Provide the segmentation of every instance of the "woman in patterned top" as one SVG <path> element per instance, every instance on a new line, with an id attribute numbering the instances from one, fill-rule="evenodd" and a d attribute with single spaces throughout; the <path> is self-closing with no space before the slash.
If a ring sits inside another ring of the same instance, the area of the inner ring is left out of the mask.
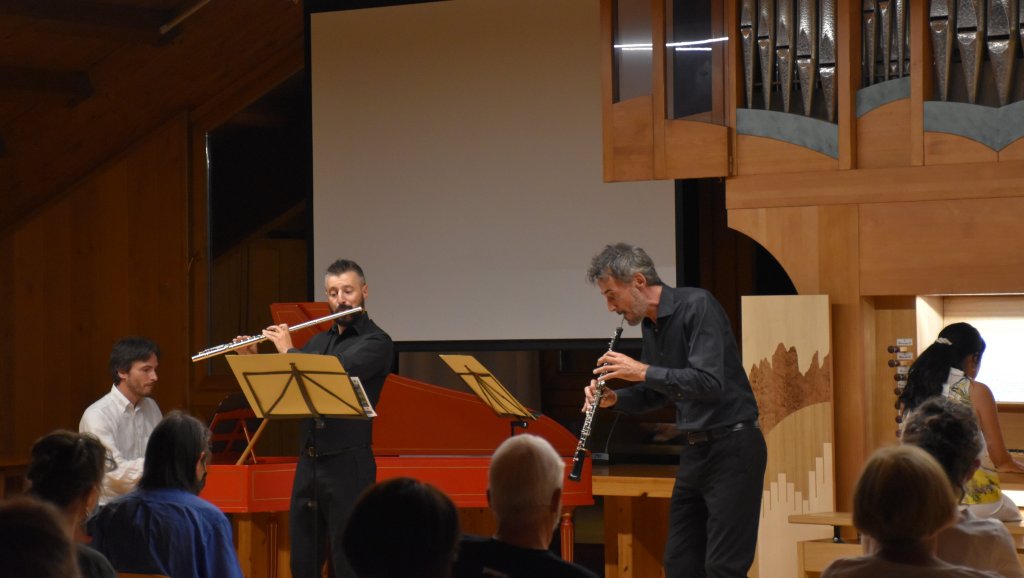
<path id="1" fill-rule="evenodd" d="M 934 343 L 924 350 L 910 368 L 907 383 L 899 398 L 904 415 L 917 407 L 925 400 L 940 395 L 972 408 L 983 435 L 983 445 L 979 457 L 981 466 L 966 487 L 963 501 L 978 517 L 990 517 L 1005 521 L 1020 521 L 1021 515 L 1015 504 L 1000 491 L 998 472 L 1024 472 L 1024 465 L 1013 459 L 1007 450 L 999 424 L 996 403 L 990 388 L 975 379 L 978 374 L 986 344 L 977 329 L 967 323 L 960 322 L 945 326 Z"/>

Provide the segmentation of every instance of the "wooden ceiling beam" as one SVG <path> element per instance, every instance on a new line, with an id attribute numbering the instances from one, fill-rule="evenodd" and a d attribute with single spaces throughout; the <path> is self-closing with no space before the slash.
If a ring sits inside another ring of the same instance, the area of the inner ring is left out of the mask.
<path id="1" fill-rule="evenodd" d="M 134 42 L 156 43 L 164 39 L 159 27 L 175 17 L 174 10 L 145 8 L 131 5 L 113 4 L 88 0 L 3 0 L 0 4 L 0 15 L 26 17 L 63 24 L 61 29 L 87 36 L 107 36 Z"/>
<path id="2" fill-rule="evenodd" d="M 93 95 L 93 88 L 88 74 L 81 71 L 64 71 L 13 66 L 0 66 L 0 91 L 22 92 L 36 94 L 50 94 L 66 99 L 68 106 L 72 106 Z"/>

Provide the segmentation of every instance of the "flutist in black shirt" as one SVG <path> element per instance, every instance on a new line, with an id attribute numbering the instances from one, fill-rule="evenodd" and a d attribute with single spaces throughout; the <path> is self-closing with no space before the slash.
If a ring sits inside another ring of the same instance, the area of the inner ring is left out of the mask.
<path id="1" fill-rule="evenodd" d="M 685 434 L 670 508 L 669 531 L 664 558 L 666 577 L 745 577 L 754 559 L 767 448 L 757 421 L 758 409 L 725 312 L 711 294 L 699 288 L 671 288 L 662 283 L 649 256 L 641 248 L 622 243 L 608 246 L 592 260 L 587 279 L 599 287 L 610 311 L 623 315 L 628 324 L 642 326 L 643 347 L 640 361 L 612 351 L 599 358 L 595 374 L 605 372 L 604 380 L 621 379 L 638 384 L 618 391 L 607 389 L 600 405 L 631 413 L 657 409 L 670 402 L 676 408 L 676 426 Z M 586 390 L 587 404 L 593 400 L 594 381 Z"/>
<path id="2" fill-rule="evenodd" d="M 341 542 L 345 525 L 356 500 L 363 490 L 375 482 L 376 466 L 372 450 L 372 421 L 323 418 L 306 420 L 302 423 L 300 457 L 293 485 L 290 516 L 291 568 L 293 578 L 318 578 L 329 548 L 335 577 L 355 576 L 344 555 Z M 262 331 L 281 353 L 310 353 L 336 356 L 349 374 L 360 378 L 372 406 L 377 404 L 386 378 L 391 370 L 394 349 L 392 339 L 363 312 L 338 318 L 329 330 L 316 335 L 300 350 L 294 348 L 287 325 L 274 325 Z M 353 261 L 340 259 L 329 267 L 325 275 L 325 288 L 331 313 L 365 305 L 368 290 L 362 269 Z M 242 353 L 255 353 L 255 345 Z"/>

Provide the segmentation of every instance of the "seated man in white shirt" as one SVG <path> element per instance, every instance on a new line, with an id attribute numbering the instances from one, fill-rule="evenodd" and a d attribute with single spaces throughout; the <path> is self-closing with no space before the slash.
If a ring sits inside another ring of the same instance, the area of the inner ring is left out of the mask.
<path id="1" fill-rule="evenodd" d="M 150 396 L 156 383 L 160 352 L 158 346 L 150 340 L 142 337 L 125 337 L 113 345 L 109 363 L 113 384 L 110 392 L 87 408 L 80 422 L 79 431 L 93 434 L 105 445 L 116 467 L 104 475 L 101 505 L 120 495 L 130 492 L 135 486 L 142 474 L 146 446 L 151 433 L 163 416 L 156 403 Z"/>

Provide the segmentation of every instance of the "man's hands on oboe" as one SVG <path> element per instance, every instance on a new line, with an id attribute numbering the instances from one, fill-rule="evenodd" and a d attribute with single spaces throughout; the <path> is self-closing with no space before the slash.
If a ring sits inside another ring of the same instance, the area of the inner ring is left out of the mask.
<path id="1" fill-rule="evenodd" d="M 646 380 L 646 372 L 649 366 L 626 355 L 615 351 L 609 351 L 599 359 L 593 373 L 601 379 L 608 380 L 619 379 L 631 382 L 641 382 Z"/>
<path id="2" fill-rule="evenodd" d="M 593 402 L 597 385 L 597 380 L 592 380 L 589 386 L 585 387 L 585 402 L 580 412 L 586 413 Z M 612 389 L 605 386 L 601 401 L 600 407 L 605 408 L 613 406 L 617 401 L 617 393 Z"/>

